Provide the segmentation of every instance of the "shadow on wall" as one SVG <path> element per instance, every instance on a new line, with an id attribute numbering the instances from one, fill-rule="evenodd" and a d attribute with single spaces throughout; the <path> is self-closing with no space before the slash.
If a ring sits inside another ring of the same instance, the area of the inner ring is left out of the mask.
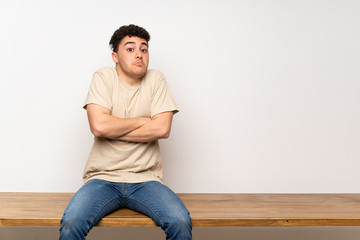
<path id="1" fill-rule="evenodd" d="M 194 228 L 192 237 L 196 240 L 219 240 L 228 239 L 235 240 L 239 239 L 244 240 L 286 240 L 290 239 L 295 240 L 351 240 L 358 240 L 360 233 L 360 227 L 274 227 L 265 227 L 259 228 L 255 227 L 231 228 Z M 153 240 L 166 239 L 163 231 L 159 228 L 142 228 L 134 227 L 124 228 L 111 227 L 107 228 L 94 228 L 90 233 L 86 240 L 104 239 L 105 240 L 131 240 L 135 239 L 140 240 Z M 58 238 L 58 228 L 52 227 L 44 227 L 40 228 L 34 227 L 0 227 L 0 239 L 5 240 L 17 240 L 21 239 L 32 240 L 46 240 Z"/>

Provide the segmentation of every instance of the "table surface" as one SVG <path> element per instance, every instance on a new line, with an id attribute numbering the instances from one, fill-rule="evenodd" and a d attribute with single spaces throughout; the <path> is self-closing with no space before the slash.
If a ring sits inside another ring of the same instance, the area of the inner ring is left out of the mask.
<path id="1" fill-rule="evenodd" d="M 253 226 L 257 227 L 266 226 L 360 226 L 360 194 L 200 194 L 188 193 L 186 194 L 178 194 L 189 210 L 194 227 L 235 226 Z M 60 221 L 64 210 L 74 193 L 0 193 L 0 226 L 60 226 Z M 134 226 L 138 227 L 157 226 L 151 219 L 141 214 L 128 209 L 121 209 L 102 219 L 96 226 L 123 227 Z"/>

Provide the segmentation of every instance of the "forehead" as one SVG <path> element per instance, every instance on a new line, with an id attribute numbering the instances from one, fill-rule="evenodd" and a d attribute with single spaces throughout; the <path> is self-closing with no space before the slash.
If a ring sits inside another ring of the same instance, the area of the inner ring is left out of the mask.
<path id="1" fill-rule="evenodd" d="M 148 46 L 148 42 L 145 39 L 134 36 L 130 37 L 128 36 L 126 36 L 121 40 L 120 45 L 124 46 L 128 44 L 142 45 L 147 46 Z"/>

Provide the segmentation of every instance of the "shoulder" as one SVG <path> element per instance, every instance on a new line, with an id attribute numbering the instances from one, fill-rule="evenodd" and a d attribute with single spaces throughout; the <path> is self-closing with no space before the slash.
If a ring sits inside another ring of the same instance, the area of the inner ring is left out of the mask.
<path id="1" fill-rule="evenodd" d="M 154 69 L 149 69 L 144 77 L 145 82 L 148 82 L 154 84 L 156 84 L 167 81 L 164 75 L 161 71 Z"/>
<path id="2" fill-rule="evenodd" d="M 101 76 L 106 78 L 113 79 L 117 77 L 116 69 L 113 67 L 103 67 L 99 69 L 93 74 L 101 75 Z"/>
<path id="3" fill-rule="evenodd" d="M 93 77 L 92 83 L 97 85 L 99 84 L 103 85 L 104 84 L 108 87 L 113 86 L 114 82 L 117 81 L 118 77 L 117 76 L 116 69 L 113 67 L 103 67 L 94 72 Z"/>
<path id="4" fill-rule="evenodd" d="M 160 71 L 155 69 L 149 69 L 146 74 L 145 77 L 145 78 L 156 79 L 165 79 L 165 78 L 164 74 Z"/>

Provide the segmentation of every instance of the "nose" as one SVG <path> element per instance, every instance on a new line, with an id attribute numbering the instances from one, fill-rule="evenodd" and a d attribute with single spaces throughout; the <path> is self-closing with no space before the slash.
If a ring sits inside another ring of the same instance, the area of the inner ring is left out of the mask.
<path id="1" fill-rule="evenodd" d="M 138 59 L 142 59 L 142 54 L 141 50 L 137 49 L 139 50 L 136 50 L 136 55 L 134 56 Z"/>

